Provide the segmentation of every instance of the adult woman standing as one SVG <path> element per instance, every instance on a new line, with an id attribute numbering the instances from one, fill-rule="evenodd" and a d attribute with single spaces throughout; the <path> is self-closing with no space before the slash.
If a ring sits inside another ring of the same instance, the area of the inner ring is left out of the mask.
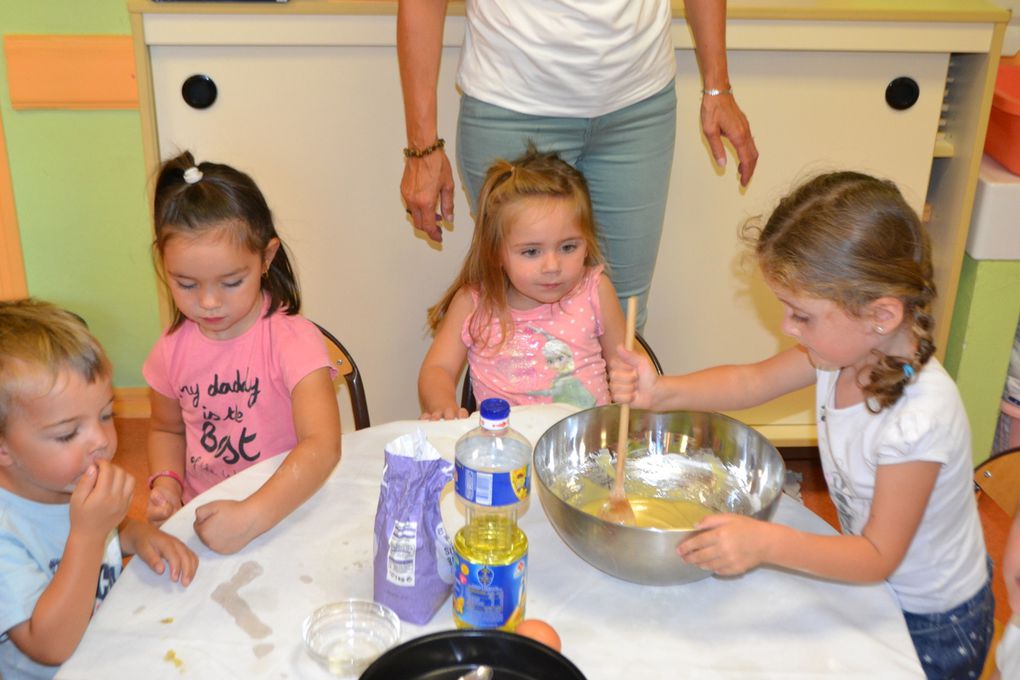
<path id="1" fill-rule="evenodd" d="M 610 273 L 621 299 L 639 295 L 639 327 L 643 325 L 648 291 L 660 240 L 672 160 L 676 124 L 675 59 L 671 37 L 671 5 L 669 0 L 514 0 L 467 0 L 467 26 L 457 80 L 462 96 L 458 124 L 458 163 L 469 200 L 474 206 L 487 167 L 496 158 L 517 158 L 532 141 L 540 150 L 555 152 L 582 171 L 587 179 Z M 453 220 L 453 173 L 437 129 L 437 84 L 447 0 L 400 0 L 398 12 L 397 41 L 408 143 L 401 191 L 414 226 L 439 243 L 443 238 L 437 207 L 446 221 Z M 685 0 L 686 14 L 694 36 L 703 89 L 701 112 L 702 127 L 717 164 L 725 166 L 724 136 L 736 147 L 741 185 L 750 181 L 758 156 L 746 118 L 732 97 L 725 50 L 725 0 Z"/>

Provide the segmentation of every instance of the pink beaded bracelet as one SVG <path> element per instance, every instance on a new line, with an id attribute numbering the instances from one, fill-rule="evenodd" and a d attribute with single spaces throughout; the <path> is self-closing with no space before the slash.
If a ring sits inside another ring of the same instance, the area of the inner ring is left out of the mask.
<path id="1" fill-rule="evenodd" d="M 184 487 L 184 483 L 180 475 L 172 470 L 165 470 L 155 473 L 148 478 L 148 487 L 152 489 L 155 481 L 161 477 L 169 477 L 176 481 L 180 486 L 183 491 Z"/>

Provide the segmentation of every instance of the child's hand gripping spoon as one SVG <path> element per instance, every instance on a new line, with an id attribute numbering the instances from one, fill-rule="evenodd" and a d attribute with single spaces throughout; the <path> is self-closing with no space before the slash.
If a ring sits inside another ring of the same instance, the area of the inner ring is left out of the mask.
<path id="1" fill-rule="evenodd" d="M 620 524 L 632 526 L 636 524 L 636 520 L 634 511 L 626 497 L 624 485 L 630 410 L 630 403 L 620 404 L 620 414 L 619 433 L 617 447 L 617 457 L 614 483 L 607 502 L 603 505 L 598 514 L 600 519 Z M 627 300 L 627 306 L 625 340 L 624 346 L 628 351 L 632 351 L 635 337 L 636 315 L 636 297 L 632 296 Z"/>

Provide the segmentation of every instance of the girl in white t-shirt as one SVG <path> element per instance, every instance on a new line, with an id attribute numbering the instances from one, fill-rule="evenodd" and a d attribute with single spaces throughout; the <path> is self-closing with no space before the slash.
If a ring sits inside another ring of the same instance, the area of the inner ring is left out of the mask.
<path id="1" fill-rule="evenodd" d="M 235 553 L 297 508 L 320 487 L 340 459 L 340 422 L 328 355 L 320 330 L 299 315 L 300 297 L 296 279 L 265 199 L 251 177 L 227 165 L 208 162 L 197 164 L 188 151 L 164 164 L 156 182 L 154 208 L 155 250 L 173 305 L 173 320 L 145 361 L 143 373 L 150 386 L 151 424 L 149 441 L 150 493 L 147 516 L 157 524 L 211 486 L 265 459 L 289 452 L 280 467 L 259 489 L 243 500 L 215 500 L 195 508 L 195 532 L 215 552 Z"/>
<path id="2" fill-rule="evenodd" d="M 993 603 L 988 562 L 972 487 L 970 429 L 956 386 L 934 356 L 932 305 L 935 296 L 929 240 L 918 217 L 893 184 L 851 171 L 821 175 L 796 189 L 780 203 L 757 236 L 754 249 L 766 282 L 786 309 L 781 329 L 799 344 L 759 363 L 720 366 L 681 376 L 658 377 L 653 367 L 638 355 L 621 350 L 611 366 L 610 385 L 614 399 L 640 408 L 722 410 L 747 408 L 815 384 L 819 451 L 831 497 L 838 511 L 843 535 L 826 537 L 738 515 L 722 514 L 706 517 L 697 527 L 704 530 L 678 545 L 678 553 L 690 563 L 722 575 L 738 575 L 761 564 L 771 564 L 826 578 L 855 583 L 889 582 L 899 601 L 925 673 L 930 678 L 977 678 L 981 672 L 993 631 Z"/>

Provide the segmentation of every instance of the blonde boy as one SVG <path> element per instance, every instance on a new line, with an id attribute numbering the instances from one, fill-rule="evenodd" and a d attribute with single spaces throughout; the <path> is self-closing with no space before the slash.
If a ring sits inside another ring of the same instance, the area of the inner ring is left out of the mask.
<path id="1" fill-rule="evenodd" d="M 51 677 L 77 646 L 98 603 L 106 596 L 121 571 L 121 548 L 142 558 L 157 574 L 169 570 L 170 579 L 188 586 L 197 566 L 197 558 L 183 543 L 143 522 L 124 521 L 131 500 L 134 478 L 110 462 L 118 444 L 112 418 L 111 366 L 98 342 L 78 318 L 49 304 L 31 299 L 0 303 L 0 676 L 7 680 Z"/>

